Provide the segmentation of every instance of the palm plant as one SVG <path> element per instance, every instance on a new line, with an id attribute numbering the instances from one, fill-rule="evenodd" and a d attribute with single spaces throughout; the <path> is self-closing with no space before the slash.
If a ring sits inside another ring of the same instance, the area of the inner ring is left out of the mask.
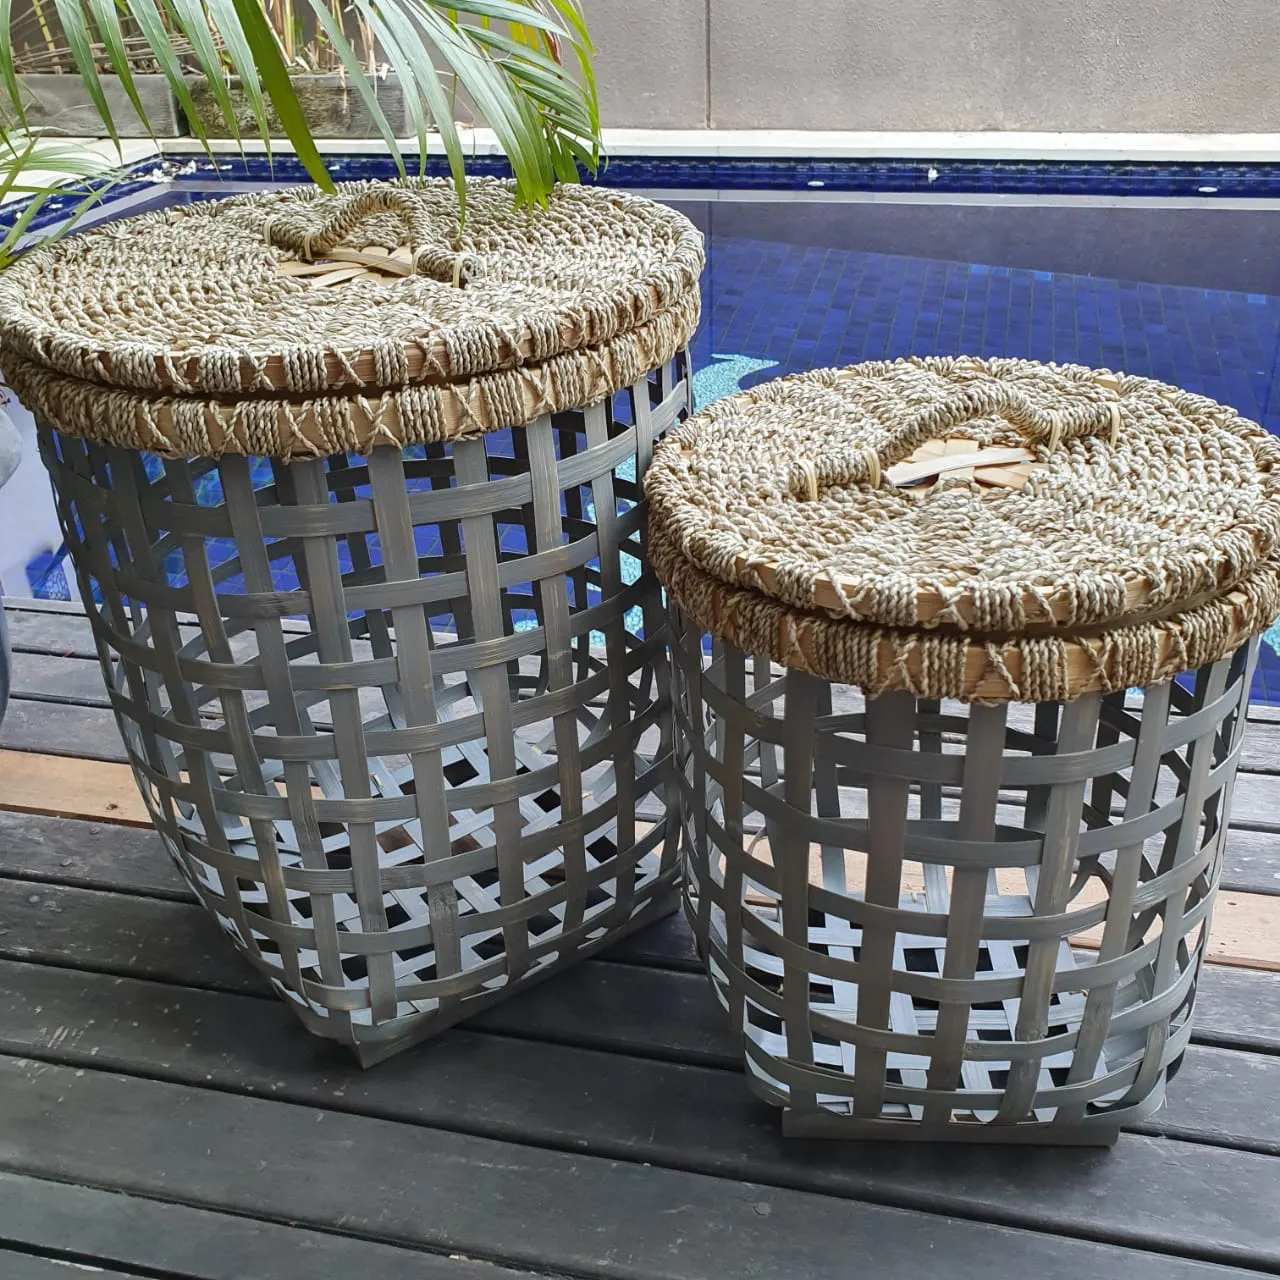
<path id="1" fill-rule="evenodd" d="M 118 140 L 102 84 L 103 72 L 115 75 L 139 118 L 147 119 L 134 79 L 140 64 L 162 73 L 206 149 L 209 145 L 185 78 L 191 72 L 205 76 L 232 138 L 242 137 L 229 81 L 237 80 L 260 137 L 270 142 L 268 104 L 302 164 L 318 185 L 333 187 L 324 161 L 309 131 L 289 74 L 298 68 L 299 32 L 307 29 L 361 97 L 402 174 L 406 164 L 367 73 L 376 54 L 399 78 L 424 164 L 429 131 L 439 132 L 461 200 L 465 200 L 465 154 L 455 127 L 456 90 L 462 89 L 498 140 L 509 161 L 521 203 L 542 203 L 556 181 L 576 181 L 581 167 L 595 173 L 600 159 L 598 106 L 592 70 L 592 49 L 578 0 L 272 0 L 53 0 L 53 15 L 37 0 L 38 23 L 50 48 L 67 56 L 79 75 L 109 137 Z M 13 44 L 14 0 L 0 0 L 0 86 L 20 127 L 25 119 Z M 58 45 L 50 20 L 55 16 L 63 44 Z M 0 124 L 0 144 L 14 134 Z"/>
<path id="2" fill-rule="evenodd" d="M 14 260 L 37 219 L 55 196 L 67 204 L 55 228 L 43 234 L 42 239 L 56 238 L 104 198 L 116 180 L 110 158 L 89 147 L 67 139 L 49 137 L 19 129 L 6 131 L 0 138 L 0 205 L 15 201 L 16 217 L 0 226 L 0 272 Z"/>

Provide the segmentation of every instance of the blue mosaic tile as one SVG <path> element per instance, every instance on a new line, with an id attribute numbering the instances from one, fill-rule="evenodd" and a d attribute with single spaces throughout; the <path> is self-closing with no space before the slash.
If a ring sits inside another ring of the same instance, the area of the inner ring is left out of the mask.
<path id="1" fill-rule="evenodd" d="M 66 577 L 69 566 L 64 545 L 55 551 L 41 553 L 25 566 L 29 589 L 33 596 L 39 599 L 69 601 L 73 597 Z"/>
<path id="2" fill-rule="evenodd" d="M 616 187 L 700 191 L 721 189 L 952 194 L 960 193 L 1195 197 L 1204 200 L 1280 196 L 1280 165 L 1263 163 L 1234 164 L 1076 161 L 979 161 L 959 159 L 770 159 L 719 157 L 627 157 L 611 158 L 594 180 L 584 173 L 582 179 Z M 149 159 L 124 169 L 108 193 L 112 199 L 135 195 L 160 179 L 205 184 L 210 180 L 304 183 L 310 178 L 294 156 L 222 156 L 216 163 L 203 156 L 182 161 Z M 328 157 L 330 172 L 340 181 L 395 177 L 397 170 L 389 155 Z M 82 196 L 51 197 L 31 224 L 34 230 L 53 225 L 68 215 Z M 509 165 L 500 157 L 485 156 L 468 159 L 467 170 L 477 176 L 509 176 Z M 449 168 L 442 157 L 429 157 L 422 172 L 446 177 Z M 0 226 L 10 227 L 22 205 L 18 201 L 0 210 Z M 91 188 L 108 195 L 106 182 Z M 185 198 L 208 198 L 198 191 Z"/>

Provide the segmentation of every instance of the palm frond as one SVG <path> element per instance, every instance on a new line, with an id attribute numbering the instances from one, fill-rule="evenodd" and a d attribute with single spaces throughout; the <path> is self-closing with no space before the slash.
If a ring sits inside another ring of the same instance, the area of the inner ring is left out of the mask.
<path id="1" fill-rule="evenodd" d="M 592 69 L 592 48 L 578 0 L 350 0 L 346 6 L 325 0 L 51 0 L 59 29 L 55 36 L 43 7 L 38 15 L 44 55 L 60 55 L 82 80 L 109 136 L 116 134 L 100 79 L 104 72 L 118 76 L 132 105 L 143 115 L 133 79 L 139 66 L 153 68 L 166 78 L 202 144 L 209 146 L 185 80 L 190 73 L 205 78 L 232 138 L 242 137 L 230 83 L 235 78 L 249 106 L 255 132 L 269 144 L 272 113 L 302 163 L 321 186 L 332 186 L 290 79 L 291 69 L 318 64 L 315 55 L 300 54 L 301 43 L 324 48 L 331 63 L 350 77 L 402 173 L 405 161 L 377 96 L 365 80 L 366 69 L 380 57 L 398 76 L 420 144 L 430 131 L 438 131 L 463 200 L 465 170 L 455 113 L 459 87 L 495 134 L 510 162 L 520 202 L 540 204 L 556 181 L 576 180 L 579 165 L 595 170 L 600 158 L 598 105 Z M 0 93 L 10 99 L 10 116 L 22 120 L 20 76 L 15 75 L 11 0 L 0 0 Z"/>
<path id="2" fill-rule="evenodd" d="M 36 217 L 54 195 L 72 197 L 76 202 L 54 228 L 40 237 L 45 241 L 58 238 L 71 230 L 79 219 L 103 199 L 119 179 L 111 157 L 80 143 L 19 129 L 7 132 L 0 140 L 0 209 L 12 199 L 19 211 L 15 218 L 3 226 L 0 236 L 0 271 L 16 257 Z M 25 205 L 15 202 L 26 196 Z"/>

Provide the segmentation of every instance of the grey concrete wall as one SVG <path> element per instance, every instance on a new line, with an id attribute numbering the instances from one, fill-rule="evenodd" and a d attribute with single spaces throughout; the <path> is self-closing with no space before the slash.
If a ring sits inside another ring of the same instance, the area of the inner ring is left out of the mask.
<path id="1" fill-rule="evenodd" d="M 890 130 L 1011 130 L 1161 132 L 1280 132 L 1280 0 L 584 0 L 598 51 L 604 124 L 614 126 Z"/>
<path id="2" fill-rule="evenodd" d="M 706 0 L 583 0 L 583 8 L 596 52 L 596 72 L 601 104 L 602 121 L 605 126 L 683 129 L 706 127 L 708 120 L 708 78 L 706 24 Z"/>

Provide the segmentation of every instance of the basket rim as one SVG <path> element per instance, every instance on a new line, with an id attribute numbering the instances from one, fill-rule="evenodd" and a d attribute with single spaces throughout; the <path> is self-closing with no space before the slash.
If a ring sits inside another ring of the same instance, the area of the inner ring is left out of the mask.
<path id="1" fill-rule="evenodd" d="M 1228 591 L 1166 617 L 1079 634 L 1011 635 L 942 634 L 936 631 L 896 629 L 834 618 L 824 612 L 800 612 L 756 590 L 722 583 L 651 535 L 652 563 L 670 601 L 705 632 L 747 653 L 763 655 L 785 668 L 807 672 L 829 682 L 858 686 L 869 696 L 904 690 L 917 697 L 989 704 L 1008 702 L 1068 702 L 1090 693 L 1108 694 L 1158 684 L 1233 654 L 1280 616 L 1280 560 L 1270 560 Z"/>
<path id="2" fill-rule="evenodd" d="M 94 426 L 99 408 L 123 404 L 113 393 L 129 393 L 137 416 L 159 401 L 195 401 L 224 419 L 242 399 L 372 401 L 415 388 L 453 388 L 468 401 L 483 402 L 495 375 L 514 373 L 536 383 L 553 367 L 567 393 L 577 384 L 598 397 L 629 384 L 611 379 L 611 361 L 629 340 L 661 354 L 654 368 L 687 344 L 697 323 L 703 236 L 683 214 L 632 193 L 601 187 L 557 186 L 547 211 L 515 209 L 512 181 L 481 177 L 468 186 L 468 221 L 442 232 L 441 212 L 455 199 L 449 178 L 339 183 L 335 197 L 308 186 L 228 196 L 114 221 L 31 252 L 0 278 L 0 345 L 6 377 L 11 365 L 70 380 L 86 405 L 56 421 L 61 429 L 112 444 L 137 436 L 139 447 L 158 447 L 164 424 Z M 280 268 L 324 263 L 329 252 L 402 254 L 396 273 L 362 281 L 360 294 L 347 294 L 347 281 L 316 287 L 301 273 Z M 122 301 L 135 258 L 145 321 L 133 325 Z M 484 409 L 464 417 L 466 430 L 490 430 L 513 424 Z M 191 273 L 171 286 L 163 275 L 190 249 Z M 399 427 L 379 421 L 375 428 L 388 443 Z M 570 397 L 553 390 L 546 398 L 565 408 Z M 106 262 L 110 280 L 101 286 L 96 271 Z M 167 452 L 193 452 L 174 439 Z M 230 323 L 243 302 L 247 321 Z M 213 325 L 227 318 L 227 337 Z M 533 275 L 545 259 L 549 275 Z M 358 248 L 372 234 L 374 250 Z"/>

